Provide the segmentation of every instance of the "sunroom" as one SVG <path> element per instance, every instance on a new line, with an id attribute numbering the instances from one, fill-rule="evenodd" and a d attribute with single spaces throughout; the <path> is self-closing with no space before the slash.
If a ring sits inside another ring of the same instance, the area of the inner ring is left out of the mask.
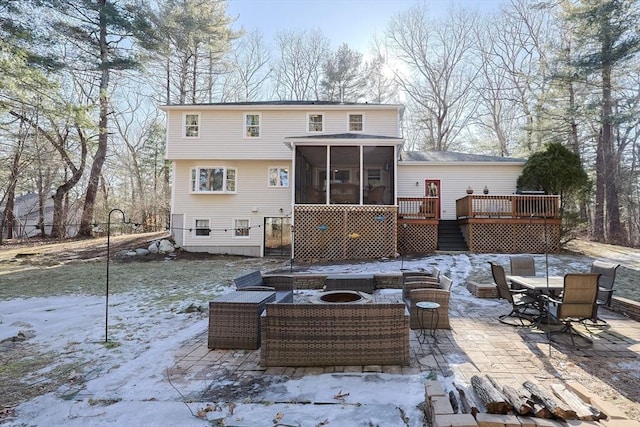
<path id="1" fill-rule="evenodd" d="M 397 233 L 396 179 L 398 151 L 403 141 L 399 138 L 348 133 L 336 135 L 321 135 L 286 139 L 293 152 L 294 175 L 293 202 L 293 245 L 294 257 L 302 259 L 334 258 L 363 258 L 395 256 Z"/>

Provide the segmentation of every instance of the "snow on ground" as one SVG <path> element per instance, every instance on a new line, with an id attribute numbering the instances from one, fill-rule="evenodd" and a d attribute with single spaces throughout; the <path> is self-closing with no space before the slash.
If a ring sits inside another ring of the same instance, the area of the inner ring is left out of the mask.
<path id="1" fill-rule="evenodd" d="M 55 392 L 38 397 L 17 407 L 15 417 L 5 420 L 7 426 L 193 426 L 210 425 L 216 422 L 198 419 L 191 414 L 213 402 L 183 402 L 181 398 L 197 396 L 209 385 L 200 380 L 181 378 L 178 392 L 167 379 L 166 370 L 176 365 L 172 352 L 207 328 L 206 314 L 161 310 L 148 303 L 145 295 L 132 292 L 111 296 L 109 300 L 109 345 L 105 345 L 105 297 L 81 296 L 17 299 L 0 303 L 0 341 L 22 332 L 29 337 L 29 344 L 54 355 L 57 365 L 73 364 L 78 370 L 68 375 L 80 375 L 83 380 L 65 385 Z M 273 426 L 278 415 L 283 413 L 282 425 L 293 425 L 303 419 L 305 426 L 329 425 L 350 426 L 377 425 L 390 427 L 407 425 L 401 421 L 400 411 L 410 420 L 408 426 L 422 426 L 418 404 L 424 400 L 423 375 L 407 376 L 380 374 L 345 374 L 310 375 L 276 384 L 268 390 L 262 400 L 273 402 L 311 401 L 317 404 L 297 405 L 278 403 L 264 405 L 236 402 L 237 406 L 206 413 L 209 420 L 224 418 L 226 425 Z M 497 301 L 472 298 L 464 286 L 467 278 L 479 269 L 488 270 L 488 260 L 494 260 L 508 266 L 508 255 L 463 255 L 438 255 L 408 260 L 386 260 L 375 262 L 303 267 L 296 266 L 296 272 L 324 273 L 397 272 L 400 268 L 429 270 L 435 266 L 454 280 L 451 305 L 496 305 Z M 553 257 L 549 274 L 558 274 L 564 270 L 586 271 L 590 262 L 587 258 L 562 259 Z M 343 390 L 349 390 L 343 405 L 336 405 L 334 396 Z M 43 372 L 32 372 L 26 383 L 36 382 Z M 536 257 L 536 263 L 544 266 L 544 258 Z"/>

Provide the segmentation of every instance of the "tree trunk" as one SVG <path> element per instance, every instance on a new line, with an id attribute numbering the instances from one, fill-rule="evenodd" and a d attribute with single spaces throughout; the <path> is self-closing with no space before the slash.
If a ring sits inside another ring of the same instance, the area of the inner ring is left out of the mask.
<path id="1" fill-rule="evenodd" d="M 110 72 L 108 65 L 108 57 L 107 24 L 104 10 L 106 5 L 106 0 L 99 0 L 100 8 L 100 53 L 102 69 L 100 81 L 100 92 L 99 105 L 100 103 L 98 145 L 92 165 L 86 192 L 84 206 L 78 235 L 88 237 L 92 236 L 94 219 L 94 213 L 96 198 L 100 176 L 106 157 L 108 145 L 108 122 L 109 106 L 108 91 Z"/>
<path id="2" fill-rule="evenodd" d="M 602 136 L 602 131 L 599 136 L 596 152 L 596 157 L 595 168 L 596 172 L 595 193 L 595 203 L 593 225 L 593 232 L 592 236 L 595 241 L 604 242 L 605 238 L 604 233 L 604 213 L 605 193 L 604 189 L 605 185 L 605 179 Z"/>
<path id="3" fill-rule="evenodd" d="M 602 110 L 602 123 L 603 137 L 602 135 L 605 194 L 608 230 L 607 242 L 615 244 L 625 244 L 626 240 L 620 220 L 619 201 L 617 186 L 617 173 L 618 167 L 616 159 L 613 141 L 613 119 L 612 115 L 613 109 L 613 104 L 611 90 L 611 82 L 612 64 L 605 62 L 602 71 L 602 101 L 603 105 Z M 608 57 L 610 41 L 606 36 L 603 41 L 602 50 L 603 59 Z"/>

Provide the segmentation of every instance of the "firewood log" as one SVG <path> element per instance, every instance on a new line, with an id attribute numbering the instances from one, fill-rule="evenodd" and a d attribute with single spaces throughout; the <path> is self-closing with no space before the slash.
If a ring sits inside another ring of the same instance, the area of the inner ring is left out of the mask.
<path id="1" fill-rule="evenodd" d="M 479 411 L 478 406 L 473 397 L 468 395 L 464 387 L 458 385 L 454 383 L 454 386 L 458 392 L 461 404 L 461 409 L 462 413 L 467 413 L 471 414 L 475 417 Z"/>
<path id="2" fill-rule="evenodd" d="M 452 390 L 450 391 L 449 392 L 449 400 L 453 410 L 453 413 L 457 414 L 458 412 L 459 414 L 459 408 L 458 401 L 454 392 Z"/>
<path id="3" fill-rule="evenodd" d="M 556 417 L 564 420 L 571 419 L 577 419 L 576 413 L 571 409 L 562 407 L 560 402 L 554 398 L 551 394 L 533 382 L 525 381 L 524 386 L 527 390 L 529 390 L 534 397 Z"/>
<path id="4" fill-rule="evenodd" d="M 563 401 L 573 410 L 574 410 L 579 420 L 591 420 L 595 421 L 599 419 L 599 411 L 586 403 L 574 393 L 561 384 L 552 384 L 551 388 L 555 395 Z"/>
<path id="5" fill-rule="evenodd" d="M 514 412 L 519 415 L 527 415 L 533 412 L 533 408 L 528 404 L 527 400 L 522 398 L 519 394 L 517 390 L 511 386 L 505 385 L 502 390 L 507 399 L 514 409 Z"/>
<path id="6" fill-rule="evenodd" d="M 526 400 L 522 399 L 514 388 L 507 385 L 502 385 L 491 375 L 487 374 L 486 377 L 497 390 L 501 392 L 505 396 L 507 400 L 512 406 L 517 414 L 522 415 L 526 415 L 532 412 L 532 408 L 527 404 Z"/>
<path id="7" fill-rule="evenodd" d="M 506 414 L 513 409 L 504 395 L 493 386 L 489 380 L 485 377 L 482 378 L 474 375 L 470 380 L 474 390 L 482 401 L 486 408 L 488 413 L 497 414 Z"/>

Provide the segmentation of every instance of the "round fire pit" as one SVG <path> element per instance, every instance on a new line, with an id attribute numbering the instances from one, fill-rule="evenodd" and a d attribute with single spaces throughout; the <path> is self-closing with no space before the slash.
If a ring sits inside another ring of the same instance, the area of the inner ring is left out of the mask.
<path id="1" fill-rule="evenodd" d="M 329 291 L 315 296 L 312 300 L 312 302 L 321 304 L 326 303 L 354 303 L 359 304 L 371 302 L 371 298 L 367 295 L 356 291 L 342 290 L 337 291 Z"/>

